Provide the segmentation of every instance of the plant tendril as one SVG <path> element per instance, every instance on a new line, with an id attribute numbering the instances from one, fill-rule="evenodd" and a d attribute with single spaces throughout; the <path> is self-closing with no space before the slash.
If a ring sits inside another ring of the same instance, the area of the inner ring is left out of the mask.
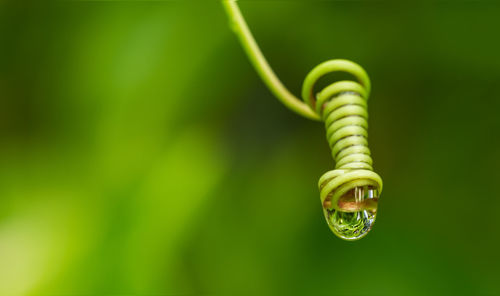
<path id="1" fill-rule="evenodd" d="M 273 71 L 266 60 L 253 37 L 235 1 L 222 1 L 229 16 L 232 28 L 239 38 L 250 60 L 265 83 L 273 93 L 286 107 L 307 118 L 324 121 L 326 129 L 328 141 L 336 164 L 335 169 L 324 174 L 319 180 L 320 196 L 326 218 L 332 231 L 341 238 L 348 240 L 355 240 L 361 238 L 370 230 L 376 215 L 379 196 L 383 186 L 381 178 L 377 173 L 373 172 L 371 155 L 368 146 L 368 121 L 367 102 L 371 86 L 369 78 L 364 69 L 356 63 L 346 60 L 338 59 L 325 62 L 317 66 L 307 75 L 302 88 L 302 101 L 289 92 Z M 345 80 L 332 83 L 316 93 L 314 87 L 321 77 L 334 72 L 342 72 L 350 74 L 355 77 L 357 81 Z"/>

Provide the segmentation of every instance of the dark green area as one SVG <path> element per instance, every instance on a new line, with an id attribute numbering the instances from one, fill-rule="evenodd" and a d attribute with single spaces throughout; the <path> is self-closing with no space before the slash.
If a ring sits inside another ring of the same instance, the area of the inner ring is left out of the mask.
<path id="1" fill-rule="evenodd" d="M 500 175 L 500 99 L 497 91 L 500 78 L 500 4 L 477 1 L 402 4 L 379 1 L 242 1 L 241 9 L 268 59 L 287 86 L 298 96 L 305 74 L 319 63 L 332 58 L 346 58 L 361 64 L 371 77 L 373 88 L 369 103 L 370 144 L 376 172 L 385 180 L 374 227 L 368 237 L 352 243 L 335 238 L 324 221 L 317 185 L 318 177 L 334 167 L 322 124 L 305 120 L 289 111 L 273 98 L 251 67 L 236 38 L 227 27 L 226 17 L 218 1 L 126 2 L 60 2 L 53 4 L 30 4 L 4 1 L 0 6 L 0 295 L 146 294 L 151 295 L 495 295 L 500 293 L 500 251 L 499 192 L 496 186 Z"/>

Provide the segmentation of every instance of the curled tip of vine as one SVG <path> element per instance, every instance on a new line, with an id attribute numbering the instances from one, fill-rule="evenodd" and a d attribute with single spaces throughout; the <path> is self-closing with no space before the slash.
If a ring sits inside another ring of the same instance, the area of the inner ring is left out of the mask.
<path id="1" fill-rule="evenodd" d="M 327 131 L 327 137 L 336 165 L 336 169 L 325 173 L 320 179 L 319 183 L 321 199 L 325 216 L 329 226 L 336 235 L 346 240 L 357 240 L 366 235 L 373 225 L 376 215 L 379 195 L 382 189 L 382 181 L 379 175 L 373 172 L 372 161 L 367 140 L 368 115 L 366 102 L 370 92 L 370 80 L 362 67 L 351 61 L 340 59 L 327 61 L 317 66 L 307 75 L 302 88 L 302 101 L 293 95 L 282 83 L 272 69 L 265 58 L 252 35 L 235 1 L 222 1 L 230 20 L 229 25 L 239 38 L 244 49 L 261 78 L 275 96 L 289 109 L 309 119 L 324 121 Z M 336 71 L 345 72 L 354 76 L 356 81 L 337 81 L 316 93 L 314 88 L 316 83 L 324 76 Z"/>

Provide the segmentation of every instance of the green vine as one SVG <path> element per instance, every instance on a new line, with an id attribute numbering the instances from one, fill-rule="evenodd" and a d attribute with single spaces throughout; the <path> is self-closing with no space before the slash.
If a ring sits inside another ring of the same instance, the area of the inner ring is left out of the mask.
<path id="1" fill-rule="evenodd" d="M 265 83 L 275 96 L 287 107 L 297 113 L 307 118 L 315 120 L 320 120 L 319 116 L 303 102 L 292 94 L 282 83 L 269 65 L 252 35 L 240 11 L 236 1 L 223 1 L 223 4 L 227 12 L 230 19 L 230 27 L 234 30 L 240 41 L 250 60 Z"/>
<path id="2" fill-rule="evenodd" d="M 251 33 L 240 11 L 236 1 L 222 1 L 229 18 L 231 27 L 239 38 L 250 60 L 265 83 L 276 97 L 287 107 L 297 113 L 309 119 L 320 120 L 325 123 L 328 141 L 336 164 L 335 169 L 324 174 L 319 180 L 320 196 L 324 211 L 328 224 L 334 233 L 345 240 L 356 240 L 366 235 L 371 228 L 375 219 L 379 195 L 382 189 L 382 181 L 379 175 L 373 172 L 371 155 L 368 145 L 368 121 L 367 102 L 370 91 L 370 81 L 364 69 L 357 64 L 347 60 L 338 59 L 325 62 L 317 66 L 307 75 L 302 88 L 302 101 L 289 92 L 273 71 L 263 55 Z M 348 73 L 355 77 L 358 81 L 337 81 L 315 93 L 315 85 L 320 78 L 332 72 L 343 72 Z"/>

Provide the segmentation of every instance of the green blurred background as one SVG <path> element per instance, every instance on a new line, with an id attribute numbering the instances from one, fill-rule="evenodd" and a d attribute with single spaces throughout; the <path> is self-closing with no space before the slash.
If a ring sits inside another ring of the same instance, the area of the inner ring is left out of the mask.
<path id="1" fill-rule="evenodd" d="M 345 242 L 332 235 L 322 215 L 317 186 L 318 177 L 334 167 L 322 124 L 306 120 L 284 108 L 263 85 L 227 25 L 227 20 L 219 1 L 19 3 L 15 1 L 0 2 L 0 295 L 84 295 L 88 294 L 173 295 L 287 295 L 500 295 L 500 255 L 499 188 L 500 102 L 498 92 L 500 76 L 500 4 L 475 1 L 406 4 L 378 1 L 243 1 L 240 6 L 269 61 L 292 92 L 298 94 L 308 70 L 330 58 L 346 58 L 360 63 L 368 72 L 374 85 L 370 102 L 370 142 L 376 170 L 385 180 L 377 222 L 368 237 L 356 242 Z"/>

